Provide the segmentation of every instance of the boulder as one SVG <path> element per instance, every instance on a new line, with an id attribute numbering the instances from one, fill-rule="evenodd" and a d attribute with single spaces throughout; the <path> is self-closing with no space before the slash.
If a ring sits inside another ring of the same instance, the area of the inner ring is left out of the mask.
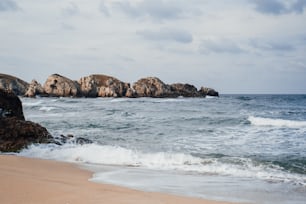
<path id="1" fill-rule="evenodd" d="M 33 143 L 47 143 L 54 142 L 52 137 L 48 131 L 43 127 L 36 123 L 30 122 L 25 120 L 22 109 L 22 104 L 19 98 L 12 92 L 0 90 L 0 141 L 0 152 L 16 152 L 23 148 L 24 148 Z"/>
<path id="2" fill-rule="evenodd" d="M 133 89 L 135 90 L 137 97 L 156 97 L 160 98 L 167 97 L 175 97 L 175 94 L 171 91 L 171 87 L 160 80 L 159 78 L 155 77 L 146 77 L 148 78 L 143 78 L 139 80 L 133 84 Z"/>
<path id="3" fill-rule="evenodd" d="M 1 89 L 0 90 L 0 118 L 5 118 L 14 117 L 20 120 L 25 120 L 22 107 L 22 104 L 19 98 L 11 91 L 5 91 Z"/>
<path id="4" fill-rule="evenodd" d="M 177 83 L 175 84 L 171 84 L 170 87 L 172 92 L 175 92 L 172 94 L 178 95 L 176 96 L 191 97 L 199 97 L 200 95 L 196 87 L 192 85 L 188 84 Z"/>
<path id="5" fill-rule="evenodd" d="M 20 120 L 14 117 L 10 118 L 0 118 L 0 152 L 17 152 L 26 147 L 34 143 L 50 143 L 54 142 L 52 137 L 49 132 L 45 128 L 38 124 L 33 122 L 29 121 Z"/>
<path id="6" fill-rule="evenodd" d="M 37 82 L 37 81 L 33 79 L 28 88 L 24 96 L 27 97 L 35 97 L 37 95 L 45 95 L 45 92 L 41 84 Z"/>
<path id="7" fill-rule="evenodd" d="M 209 96 L 212 96 L 219 97 L 219 93 L 213 89 L 212 88 L 202 87 L 201 88 L 199 91 L 199 93 L 203 96 L 207 96 L 205 95 Z"/>
<path id="8" fill-rule="evenodd" d="M 28 88 L 29 84 L 26 82 L 16 77 L 9 75 L 4 74 L 0 74 L 0 89 L 7 90 L 12 92 L 16 94 L 17 95 L 24 95 Z"/>
<path id="9" fill-rule="evenodd" d="M 92 75 L 84 77 L 83 77 L 78 81 L 82 95 L 86 97 L 123 97 L 125 96 L 127 91 L 130 87 L 130 84 L 121 81 L 116 78 L 110 76 L 104 75 Z"/>
<path id="10" fill-rule="evenodd" d="M 58 74 L 54 74 L 50 76 L 49 76 L 46 81 L 43 88 L 46 93 L 51 96 L 62 97 L 76 97 L 80 96 L 80 90 L 79 85 L 78 83 Z"/>

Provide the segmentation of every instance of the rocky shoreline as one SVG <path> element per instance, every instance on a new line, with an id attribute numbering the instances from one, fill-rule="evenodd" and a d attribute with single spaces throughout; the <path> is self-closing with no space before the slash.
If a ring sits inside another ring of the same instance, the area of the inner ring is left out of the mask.
<path id="1" fill-rule="evenodd" d="M 24 148 L 32 144 L 36 144 L 37 143 L 42 144 L 47 144 L 52 143 L 57 145 L 61 145 L 68 142 L 72 142 L 80 144 L 93 143 L 89 140 L 84 138 L 78 138 L 71 135 L 63 136 L 65 135 L 56 136 L 52 136 L 45 127 L 31 121 L 26 121 L 23 112 L 22 102 L 19 98 L 15 93 L 11 91 L 6 91 L 0 88 L 0 152 L 17 152 Z"/>
<path id="2" fill-rule="evenodd" d="M 96 74 L 82 77 L 78 80 L 72 80 L 64 76 L 57 74 L 53 74 L 48 77 L 43 85 L 34 80 L 30 83 L 28 83 L 23 80 L 16 77 L 4 74 L 0 74 L 0 89 L 11 91 L 17 95 L 21 96 L 30 97 L 42 96 L 49 97 L 47 96 L 56 97 L 126 97 L 130 98 L 143 97 L 168 98 L 173 98 L 181 96 L 186 97 L 196 97 L 219 96 L 219 93 L 212 88 L 202 87 L 198 90 L 194 85 L 179 83 L 168 85 L 156 77 L 149 77 L 140 79 L 132 85 L 129 83 L 124 82 L 114 77 L 100 74 Z"/>

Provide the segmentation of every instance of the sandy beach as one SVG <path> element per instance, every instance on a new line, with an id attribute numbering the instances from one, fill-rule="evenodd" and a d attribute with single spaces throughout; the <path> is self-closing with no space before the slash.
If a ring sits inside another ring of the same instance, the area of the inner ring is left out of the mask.
<path id="1" fill-rule="evenodd" d="M 221 204 L 226 202 L 207 201 L 207 200 L 177 196 L 160 193 L 144 192 L 116 186 L 104 184 L 95 183 L 88 181 L 92 174 L 91 172 L 79 168 L 72 164 L 46 160 L 34 159 L 8 155 L 0 155 L 0 178 L 1 182 L 0 191 L 0 202 L 12 204 L 16 203 L 31 204 L 39 203 L 52 204 L 60 203 L 65 204 L 81 204 L 85 203 L 90 204 L 102 203 L 115 204 L 135 204 L 139 203 L 144 204 L 156 204 L 160 203 L 167 204 L 181 204 L 185 203 L 202 204 Z"/>

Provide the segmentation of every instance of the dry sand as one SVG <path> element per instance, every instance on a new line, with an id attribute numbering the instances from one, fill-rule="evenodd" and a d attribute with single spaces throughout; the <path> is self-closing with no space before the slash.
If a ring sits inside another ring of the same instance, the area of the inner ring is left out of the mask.
<path id="1" fill-rule="evenodd" d="M 79 168 L 72 164 L 46 160 L 33 159 L 15 156 L 5 155 L 0 155 L 0 203 L 9 204 L 79 204 L 97 204 L 101 203 L 110 204 L 187 204 L 225 204 L 225 202 L 208 201 L 200 199 L 176 196 L 160 193 L 144 192 L 116 186 L 104 184 L 93 183 L 87 180 L 92 176 L 91 172 Z"/>

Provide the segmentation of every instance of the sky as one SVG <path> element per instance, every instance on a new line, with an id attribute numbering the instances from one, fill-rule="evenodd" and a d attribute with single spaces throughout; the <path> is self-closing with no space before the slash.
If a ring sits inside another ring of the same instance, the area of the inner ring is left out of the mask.
<path id="1" fill-rule="evenodd" d="M 169 84 L 178 82 L 192 84 L 199 88 L 203 86 L 214 88 L 222 94 L 239 93 L 260 93 L 264 94 L 297 93 L 306 94 L 306 0 L 237 0 L 233 1 L 223 0 L 214 1 L 209 0 L 53 0 L 0 0 L 0 73 L 10 74 L 29 82 L 34 78 L 43 84 L 49 75 L 57 73 L 75 80 L 91 74 L 104 74 L 113 76 L 123 81 L 132 83 L 143 77 L 154 76 Z"/>

